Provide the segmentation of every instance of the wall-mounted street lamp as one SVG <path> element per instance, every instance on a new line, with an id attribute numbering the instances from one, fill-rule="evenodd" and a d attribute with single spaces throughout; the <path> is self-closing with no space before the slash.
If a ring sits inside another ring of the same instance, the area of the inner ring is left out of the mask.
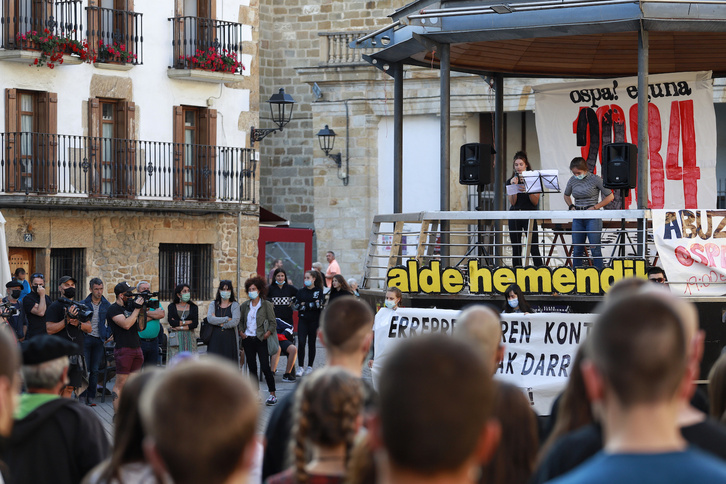
<path id="1" fill-rule="evenodd" d="M 342 180 L 345 187 L 347 186 L 349 181 L 348 164 L 349 160 L 348 153 L 348 149 L 346 146 L 346 157 L 343 177 L 340 173 L 342 166 L 342 156 L 340 152 L 335 154 L 329 154 L 333 150 L 336 134 L 327 124 L 325 127 L 317 133 L 321 150 L 325 153 L 327 157 L 333 160 L 336 164 L 338 168 L 338 178 Z M 346 135 L 346 144 L 348 138 Z"/>
<path id="2" fill-rule="evenodd" d="M 285 125 L 290 122 L 295 102 L 291 95 L 285 93 L 283 88 L 280 88 L 278 93 L 272 95 L 268 101 L 270 108 L 272 121 L 279 126 L 278 128 L 264 129 L 257 129 L 254 127 L 250 127 L 250 137 L 251 147 L 254 147 L 254 143 L 263 139 L 268 135 L 276 131 L 282 131 Z"/>

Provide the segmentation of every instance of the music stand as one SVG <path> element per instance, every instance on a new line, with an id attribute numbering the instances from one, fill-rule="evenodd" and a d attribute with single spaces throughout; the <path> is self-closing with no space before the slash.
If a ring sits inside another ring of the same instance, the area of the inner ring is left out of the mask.
<path id="1" fill-rule="evenodd" d="M 557 170 L 535 170 L 531 171 L 526 171 L 521 174 L 525 188 L 525 193 L 560 193 L 560 190 Z"/>

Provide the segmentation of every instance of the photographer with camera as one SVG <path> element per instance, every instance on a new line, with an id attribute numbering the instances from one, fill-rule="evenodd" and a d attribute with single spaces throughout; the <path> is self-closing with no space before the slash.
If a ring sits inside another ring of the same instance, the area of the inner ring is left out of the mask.
<path id="1" fill-rule="evenodd" d="M 93 313 L 91 320 L 92 331 L 86 334 L 84 343 L 85 349 L 85 356 L 89 371 L 89 388 L 86 393 L 86 405 L 91 406 L 95 406 L 94 400 L 96 395 L 99 369 L 105 357 L 105 349 L 104 344 L 111 337 L 111 332 L 106 323 L 106 315 L 111 303 L 103 296 L 104 290 L 104 282 L 99 278 L 95 277 L 90 280 L 89 284 L 89 288 L 91 292 L 83 302 Z"/>
<path id="2" fill-rule="evenodd" d="M 3 307 L 0 316 L 4 316 L 4 318 L 12 329 L 18 342 L 24 341 L 27 330 L 27 319 L 25 315 L 21 301 L 19 300 L 23 285 L 19 280 L 12 280 L 6 284 L 7 296 L 2 299 Z"/>
<path id="3" fill-rule="evenodd" d="M 116 379 L 113 389 L 113 398 L 114 412 L 118 406 L 118 399 L 128 378 L 131 374 L 140 370 L 143 364 L 143 355 L 140 345 L 139 331 L 144 331 L 147 322 L 138 317 L 145 302 L 143 297 L 139 296 L 134 299 L 132 289 L 126 282 L 119 282 L 114 289 L 116 300 L 107 311 L 107 323 L 112 332 L 116 346 L 114 352 L 116 367 Z"/>
<path id="4" fill-rule="evenodd" d="M 84 333 L 90 333 L 92 329 L 87 307 L 74 301 L 76 294 L 76 280 L 70 276 L 62 276 L 59 281 L 60 298 L 48 307 L 45 314 L 47 333 L 67 340 L 77 345 L 77 352 L 70 357 L 70 363 L 68 375 L 70 384 L 65 388 L 63 396 L 70 397 L 74 390 L 77 397 L 80 393 L 78 390 L 83 386 L 83 380 L 87 378 L 87 368 L 84 353 Z"/>
<path id="5" fill-rule="evenodd" d="M 30 339 L 38 335 L 47 334 L 45 314 L 47 309 L 53 301 L 46 295 L 44 275 L 41 273 L 35 273 L 31 275 L 31 292 L 23 298 L 23 306 L 28 322 L 28 329 L 26 335 L 26 339 Z"/>
<path id="6" fill-rule="evenodd" d="M 137 290 L 145 300 L 144 306 L 141 310 L 140 319 L 146 322 L 146 328 L 139 332 L 140 342 L 144 360 L 143 367 L 154 367 L 158 365 L 159 359 L 159 335 L 161 331 L 161 327 L 160 320 L 165 317 L 165 311 L 161 307 L 159 302 L 158 293 L 152 293 L 150 290 L 150 283 L 146 281 L 142 281 L 137 284 Z"/>

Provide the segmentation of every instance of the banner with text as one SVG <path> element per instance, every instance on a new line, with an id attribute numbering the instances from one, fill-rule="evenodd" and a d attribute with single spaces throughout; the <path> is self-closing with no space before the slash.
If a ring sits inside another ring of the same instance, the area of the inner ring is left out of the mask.
<path id="1" fill-rule="evenodd" d="M 664 74 L 648 76 L 648 98 L 649 168 L 648 206 L 653 209 L 714 207 L 716 199 L 716 122 L 711 71 Z M 611 143 L 629 143 L 638 144 L 637 77 L 569 83 L 546 84 L 534 87 L 536 122 L 542 168 L 556 168 L 560 175 L 560 185 L 564 190 L 570 177 L 569 164 L 574 157 L 581 156 L 587 160 L 590 171 L 602 175 L 602 146 Z M 637 209 L 636 190 L 630 190 L 622 208 Z M 567 209 L 562 196 L 550 197 L 550 209 L 555 210 Z M 620 197 L 619 190 L 616 190 L 616 202 Z"/>
<path id="2" fill-rule="evenodd" d="M 504 358 L 496 372 L 496 378 L 510 383 L 520 388 L 529 399 L 535 411 L 541 415 L 548 415 L 555 397 L 564 389 L 579 345 L 588 335 L 596 316 L 592 314 L 535 313 L 527 315 L 521 314 L 501 314 L 501 320 L 503 339 L 502 343 L 505 347 Z M 372 371 L 373 385 L 377 389 L 381 369 L 387 357 L 397 345 L 409 338 L 425 334 L 441 334 L 452 335 L 456 329 L 456 320 L 459 310 L 402 308 L 395 311 L 383 308 L 378 312 L 374 326 L 375 335 L 374 346 L 375 357 Z"/>
<path id="3" fill-rule="evenodd" d="M 663 267 L 666 272 L 671 290 L 679 295 L 694 296 L 721 296 L 726 294 L 726 210 L 652 210 L 654 240 Z"/>

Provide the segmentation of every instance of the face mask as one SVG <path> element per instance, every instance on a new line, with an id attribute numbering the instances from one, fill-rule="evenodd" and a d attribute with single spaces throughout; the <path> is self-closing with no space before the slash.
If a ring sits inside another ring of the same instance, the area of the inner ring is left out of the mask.
<path id="1" fill-rule="evenodd" d="M 307 278 L 304 282 L 304 284 L 307 288 L 308 287 L 312 286 L 313 282 L 312 280 L 307 280 Z"/>
<path id="2" fill-rule="evenodd" d="M 74 287 L 70 287 L 63 290 L 65 291 L 63 292 L 65 297 L 70 299 L 74 298 L 76 293 L 76 289 Z"/>
<path id="3" fill-rule="evenodd" d="M 285 284 L 285 281 L 276 281 L 277 285 L 282 286 Z"/>
<path id="4" fill-rule="evenodd" d="M 512 299 L 509 299 L 508 302 L 511 308 L 516 308 L 518 305 L 518 299 L 516 298 Z"/>
<path id="5" fill-rule="evenodd" d="M 181 294 L 181 300 L 184 302 L 189 302 L 191 298 L 191 294 L 189 293 L 184 293 L 186 294 Z"/>
<path id="6" fill-rule="evenodd" d="M 17 299 L 20 297 L 21 291 L 22 290 L 12 290 L 11 292 L 11 296 L 13 299 Z"/>
<path id="7" fill-rule="evenodd" d="M 586 174 L 581 174 L 579 175 L 575 175 L 575 178 L 579 180 L 581 180 L 585 178 Z"/>
<path id="8" fill-rule="evenodd" d="M 396 302 L 391 300 L 386 300 L 384 303 L 385 307 L 389 309 L 394 309 L 396 305 Z"/>
<path id="9" fill-rule="evenodd" d="M 230 299 L 231 295 L 231 291 L 220 291 L 220 294 L 221 298 L 225 300 Z"/>
<path id="10" fill-rule="evenodd" d="M 259 295 L 260 294 L 256 291 L 250 291 L 248 294 L 249 298 L 253 300 L 257 299 L 257 298 Z"/>

